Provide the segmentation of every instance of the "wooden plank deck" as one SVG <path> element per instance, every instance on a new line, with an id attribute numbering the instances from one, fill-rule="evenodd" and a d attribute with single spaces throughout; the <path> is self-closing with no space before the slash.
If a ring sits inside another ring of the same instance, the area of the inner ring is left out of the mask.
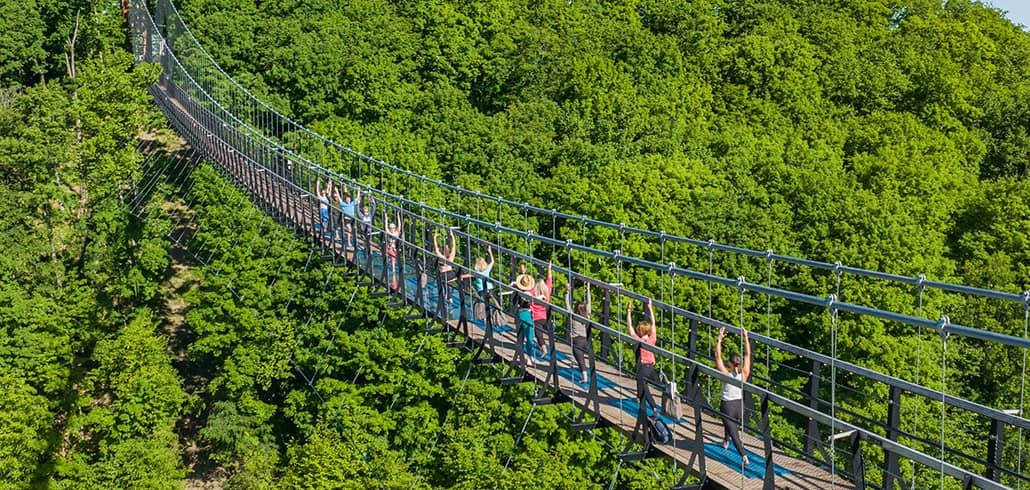
<path id="1" fill-rule="evenodd" d="M 284 184 L 252 170 L 237 151 L 210 137 L 206 130 L 164 86 L 157 86 L 168 98 L 169 105 L 178 111 L 184 123 L 194 125 L 194 136 L 208 134 L 206 141 L 190 141 L 191 145 L 204 147 L 222 169 L 264 202 L 265 210 L 310 236 L 322 236 L 323 249 L 349 262 L 362 259 L 363 253 L 359 251 L 347 251 L 313 228 L 318 210 L 311 196 L 299 196 Z M 725 488 L 762 489 L 764 483 L 763 442 L 749 434 L 740 433 L 751 462 L 745 474 L 712 456 L 721 451 L 723 428 L 720 420 L 713 416 L 702 413 L 703 440 L 706 444 L 706 468 L 709 481 Z M 600 413 L 593 414 L 621 432 L 631 435 L 636 421 L 635 380 L 632 375 L 598 359 L 597 368 Z M 774 446 L 772 460 L 779 468 L 774 483 L 776 488 L 803 489 L 829 488 L 833 477 L 829 471 L 786 453 Z M 694 437 L 693 408 L 684 402 L 684 417 L 668 424 L 673 433 L 673 443 L 666 445 L 656 444 L 654 450 L 685 465 L 690 461 Z M 470 338 L 476 345 L 483 345 L 509 364 L 516 358 L 516 334 L 512 318 L 505 313 L 505 328 L 496 328 L 492 339 L 487 339 L 484 328 L 474 322 L 468 322 Z M 560 391 L 578 407 L 593 413 L 588 387 L 578 385 L 570 379 L 576 372 L 571 347 L 567 342 L 556 339 L 554 345 L 559 354 L 557 364 L 558 372 L 568 374 L 560 379 Z M 527 368 L 526 374 L 537 382 L 546 383 L 550 361 L 537 361 L 536 366 Z M 406 284 L 414 285 L 418 273 L 412 263 L 405 263 L 402 267 Z M 431 274 L 426 295 L 431 302 L 423 307 L 435 312 L 435 280 Z M 853 484 L 838 477 L 832 480 L 836 487 L 844 489 L 853 488 Z M 416 303 L 414 287 L 405 286 L 408 303 Z M 376 259 L 372 268 L 377 278 L 381 270 L 381 259 Z M 459 321 L 451 318 L 447 323 L 452 330 L 458 331 Z M 652 387 L 657 399 L 661 391 Z M 696 473 L 697 462 L 691 469 Z"/>

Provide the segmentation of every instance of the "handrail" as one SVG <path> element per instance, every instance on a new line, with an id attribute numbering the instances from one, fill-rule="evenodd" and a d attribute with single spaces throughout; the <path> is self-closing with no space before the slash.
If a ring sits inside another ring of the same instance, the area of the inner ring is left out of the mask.
<path id="1" fill-rule="evenodd" d="M 992 341 L 1023 348 L 1030 347 L 1030 339 L 989 332 L 948 322 L 944 320 L 937 321 L 861 306 L 751 283 L 677 267 L 673 264 L 666 265 L 577 244 L 568 240 L 562 241 L 533 233 L 532 230 L 522 231 L 441 209 L 380 189 L 321 166 L 270 139 L 259 131 L 249 131 L 251 135 L 275 150 L 286 152 L 318 173 L 360 187 L 364 190 L 403 204 L 504 233 L 519 239 L 529 239 L 602 257 L 626 262 L 675 275 L 685 276 L 731 287 L 740 287 L 786 299 L 932 329 L 942 334 L 955 334 Z M 888 379 L 896 380 L 899 388 L 935 400 L 941 400 L 941 392 L 850 363 L 832 359 L 826 355 L 753 332 L 751 337 L 767 345 L 829 365 L 833 362 L 839 368 L 888 384 Z M 1014 426 L 1030 429 L 1030 420 L 950 395 L 943 395 L 949 404 L 987 416 Z M 655 306 L 676 315 L 739 333 L 739 327 L 655 299 Z M 230 112 L 209 94 L 203 91 L 178 60 L 172 56 L 184 75 L 221 111 L 246 128 L 253 129 Z M 608 284 L 558 265 L 554 267 L 564 276 L 570 276 L 596 286 L 610 288 Z M 617 294 L 640 301 L 646 301 L 648 297 L 619 286 L 612 290 Z M 546 261 L 506 248 L 522 260 L 541 266 L 546 265 Z M 459 229 L 456 234 L 484 245 L 500 246 Z M 386 202 L 390 207 L 406 212 L 404 208 Z M 447 228 L 446 224 L 429 220 L 437 226 Z"/>
<path id="2" fill-rule="evenodd" d="M 1030 307 L 1030 290 L 1014 293 L 981 288 L 934 280 L 928 280 L 923 276 L 908 276 L 843 265 L 839 262 L 832 263 L 775 253 L 771 250 L 762 251 L 718 243 L 713 240 L 706 241 L 673 234 L 603 221 L 531 205 L 471 190 L 401 168 L 366 155 L 328 138 L 285 116 L 242 86 L 222 68 L 204 48 L 185 22 L 172 0 L 160 0 L 170 7 L 187 35 L 214 68 L 235 87 L 274 116 L 295 127 L 297 131 L 307 134 L 336 149 L 400 175 L 418 180 L 468 197 L 472 197 L 530 212 L 543 217 L 558 218 L 627 233 L 635 234 L 668 242 L 689 244 L 711 250 L 715 250 L 831 271 L 837 274 L 845 273 L 944 291 L 1022 303 L 1026 307 Z"/>
<path id="3" fill-rule="evenodd" d="M 444 216 L 487 227 L 505 235 L 534 240 L 598 256 L 667 272 L 672 275 L 692 277 L 712 283 L 740 288 L 741 293 L 750 290 L 838 311 L 846 311 L 934 329 L 943 335 L 956 334 L 1024 348 L 1028 346 L 1025 339 L 948 323 L 946 317 L 937 322 L 908 315 L 836 301 L 831 297 L 826 299 L 800 293 L 735 280 L 622 255 L 618 252 L 608 252 L 535 234 L 531 230 L 521 231 L 428 206 L 340 175 L 321 167 L 305 157 L 273 141 L 238 118 L 207 93 L 178 61 L 173 53 L 169 53 L 190 83 L 221 112 L 240 125 L 232 125 L 232 130 L 273 151 L 287 152 L 299 162 L 306 164 L 319 175 L 331 175 L 342 181 L 346 180 L 385 197 L 382 201 L 385 205 L 436 226 L 445 225 L 401 207 L 405 205 L 439 213 Z M 767 397 L 786 409 L 824 424 L 843 428 L 850 427 L 887 450 L 958 478 L 969 478 L 983 488 L 1004 488 L 995 483 L 913 449 L 905 447 L 870 431 L 853 425 L 765 389 L 748 383 L 744 391 Z M 737 382 L 695 359 L 688 358 L 659 346 L 644 345 L 617 329 L 586 319 L 596 329 L 611 336 L 617 341 L 636 344 L 676 363 L 692 365 L 710 377 L 724 381 Z M 897 379 L 903 389 L 928 397 L 934 396 L 943 402 L 965 403 L 961 407 L 1016 426 L 1027 428 L 1027 421 L 965 400 L 949 397 L 920 386 Z M 554 267 L 559 273 L 604 287 L 630 299 L 645 300 L 646 296 L 574 272 L 560 266 Z M 717 326 L 734 327 L 663 302 L 655 301 L 655 306 L 677 315 Z M 277 179 L 288 182 L 296 189 L 303 189 L 242 151 L 242 155 Z M 495 247 L 499 246 L 463 230 L 455 232 L 468 240 Z M 511 249 L 505 249 L 507 254 L 539 265 L 543 261 Z M 806 350 L 841 369 L 849 369 L 849 364 Z M 889 377 L 854 365 L 857 374 L 879 381 L 873 375 Z M 805 350 L 755 333 L 756 339 L 791 347 L 800 352 Z M 563 314 L 585 320 L 552 303 L 549 308 Z M 491 278 L 498 288 L 513 289 Z M 456 270 L 469 269 L 459 264 L 452 263 Z M 206 106 L 198 105 L 202 111 L 211 111 Z"/>

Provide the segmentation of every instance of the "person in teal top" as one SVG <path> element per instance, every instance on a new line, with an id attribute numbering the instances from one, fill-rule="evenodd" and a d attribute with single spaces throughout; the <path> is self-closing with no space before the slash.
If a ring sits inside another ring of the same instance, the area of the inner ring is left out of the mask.
<path id="1" fill-rule="evenodd" d="M 532 296 L 536 281 L 532 276 L 526 273 L 525 264 L 520 265 L 521 272 L 511 286 L 516 287 L 523 294 L 516 294 L 513 299 L 518 311 L 518 330 L 519 340 L 525 343 L 523 352 L 525 356 L 527 365 L 531 367 L 535 364 L 533 360 L 535 356 L 534 329 L 534 324 L 531 309 L 532 301 L 528 298 Z"/>
<path id="2" fill-rule="evenodd" d="M 465 274 L 460 277 L 463 279 L 470 278 L 474 278 L 475 293 L 483 307 L 475 309 L 474 314 L 476 319 L 485 319 L 486 315 L 491 313 L 492 308 L 500 309 L 500 304 L 493 290 L 494 286 L 490 280 L 490 275 L 495 264 L 494 256 L 491 248 L 487 246 L 488 260 L 481 257 L 477 257 L 472 274 Z"/>

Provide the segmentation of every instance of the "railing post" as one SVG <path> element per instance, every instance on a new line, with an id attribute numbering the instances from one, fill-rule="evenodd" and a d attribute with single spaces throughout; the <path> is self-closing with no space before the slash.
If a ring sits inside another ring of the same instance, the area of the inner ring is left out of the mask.
<path id="1" fill-rule="evenodd" d="M 897 442 L 900 432 L 901 389 L 896 386 L 891 386 L 889 392 L 887 425 L 888 427 L 887 436 L 890 441 Z M 883 474 L 882 488 L 885 490 L 892 490 L 900 473 L 898 457 L 894 452 L 884 449 L 885 470 Z"/>
<path id="2" fill-rule="evenodd" d="M 761 413 L 760 426 L 762 435 L 764 455 L 765 461 L 763 490 L 771 490 L 775 489 L 775 465 L 773 459 L 773 454 L 772 439 L 770 430 L 769 407 L 769 400 L 767 392 L 761 398 Z M 749 398 L 751 393 L 746 393 Z"/>
<path id="3" fill-rule="evenodd" d="M 696 347 L 697 341 L 697 334 L 698 324 L 697 319 L 691 318 L 689 324 L 688 347 L 687 357 L 690 359 L 695 359 L 697 351 Z"/>
<path id="4" fill-rule="evenodd" d="M 818 411 L 819 407 L 819 397 L 820 379 L 821 363 L 817 360 L 813 360 L 808 393 L 809 401 L 809 407 Z M 817 461 L 815 454 L 817 443 L 820 439 L 818 422 L 813 419 L 809 419 L 806 433 L 805 450 L 806 455 L 813 461 Z"/>
<path id="5" fill-rule="evenodd" d="M 604 361 L 610 363 L 610 359 L 612 351 L 612 346 L 611 337 L 607 332 L 603 331 L 601 333 L 601 345 L 599 357 Z M 609 289 L 605 287 L 602 305 L 601 318 L 601 323 L 605 325 L 610 325 L 611 307 L 611 294 Z"/>
<path id="6" fill-rule="evenodd" d="M 1003 450 L 1005 442 L 1005 424 L 997 419 L 992 419 L 989 437 L 988 436 L 987 462 L 985 476 L 993 481 L 1000 481 L 1001 474 Z"/>
<path id="7" fill-rule="evenodd" d="M 862 433 L 855 431 L 851 437 L 852 448 L 852 464 L 853 482 L 856 488 L 866 488 L 865 479 L 865 464 L 861 447 Z"/>

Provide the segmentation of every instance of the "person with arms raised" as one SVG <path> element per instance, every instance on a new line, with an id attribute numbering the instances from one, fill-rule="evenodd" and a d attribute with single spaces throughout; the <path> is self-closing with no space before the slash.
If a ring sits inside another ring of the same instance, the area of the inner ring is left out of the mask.
<path id="1" fill-rule="evenodd" d="M 729 356 L 729 368 L 724 364 L 722 353 L 722 343 L 726 334 L 725 327 L 719 329 L 715 352 L 716 367 L 722 373 L 734 379 L 733 383 L 723 382 L 720 409 L 722 415 L 725 435 L 723 445 L 724 449 L 728 449 L 729 440 L 732 441 L 745 467 L 749 463 L 747 455 L 740 438 L 739 430 L 743 420 L 744 396 L 742 385 L 749 377 L 751 372 L 751 349 L 747 331 L 742 329 L 744 355 L 742 360 L 740 354 L 734 353 Z"/>

